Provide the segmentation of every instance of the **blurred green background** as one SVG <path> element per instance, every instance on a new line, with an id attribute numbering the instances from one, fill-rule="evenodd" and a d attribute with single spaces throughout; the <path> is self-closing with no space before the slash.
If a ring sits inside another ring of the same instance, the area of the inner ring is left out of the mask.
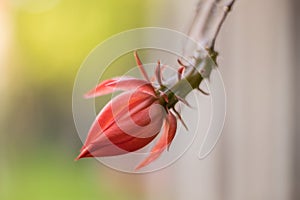
<path id="1" fill-rule="evenodd" d="M 1 68 L 2 77 L 8 77 L 1 92 L 5 92 L 1 101 L 1 134 L 0 195 L 0 199 L 10 200 L 19 199 L 61 199 L 65 200 L 94 199 L 131 199 L 138 198 L 139 188 L 134 192 L 130 192 L 129 185 L 120 188 L 110 179 L 111 183 L 102 177 L 99 164 L 91 159 L 84 162 L 73 162 L 82 144 L 76 132 L 72 116 L 72 87 L 78 69 L 89 52 L 98 44 L 110 36 L 125 30 L 143 26 L 145 18 L 146 5 L 144 1 L 136 0 L 121 1 L 117 0 L 90 0 L 85 2 L 77 0 L 36 0 L 16 1 L 1 1 L 0 6 L 3 15 L 2 19 L 10 22 L 8 24 L 3 23 L 0 30 L 5 31 L 11 30 L 8 37 L 12 42 L 6 45 L 11 49 L 3 47 L 9 58 L 5 61 L 5 67 Z"/>

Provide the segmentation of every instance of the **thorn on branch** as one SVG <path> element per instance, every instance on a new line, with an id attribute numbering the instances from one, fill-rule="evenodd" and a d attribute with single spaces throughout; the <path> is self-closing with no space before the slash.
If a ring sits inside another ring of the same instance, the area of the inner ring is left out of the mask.
<path id="1" fill-rule="evenodd" d="M 186 124 L 183 120 L 179 112 L 173 107 L 172 109 L 175 114 L 180 121 L 187 131 L 188 131 L 188 128 Z"/>
<path id="2" fill-rule="evenodd" d="M 209 93 L 203 90 L 199 87 L 196 89 L 201 92 L 203 94 L 207 96 L 209 95 Z"/>

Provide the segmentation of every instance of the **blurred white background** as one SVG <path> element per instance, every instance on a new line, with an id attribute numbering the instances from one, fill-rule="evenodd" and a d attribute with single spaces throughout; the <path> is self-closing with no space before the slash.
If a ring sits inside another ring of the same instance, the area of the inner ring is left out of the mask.
<path id="1" fill-rule="evenodd" d="M 233 200 L 268 200 L 299 199 L 299 126 L 299 107 L 297 103 L 299 99 L 299 81 L 297 77 L 299 73 L 298 65 L 299 57 L 299 40 L 296 33 L 299 33 L 299 19 L 296 7 L 297 1 L 268 0 L 264 1 L 255 0 L 251 1 L 238 0 L 224 25 L 217 41 L 217 49 L 220 53 L 219 60 L 219 67 L 224 79 L 227 96 L 227 115 L 224 130 L 220 140 L 213 152 L 204 160 L 197 160 L 197 153 L 201 142 L 194 143 L 191 149 L 176 163 L 171 167 L 145 177 L 149 195 L 149 199 L 174 199 L 181 200 L 186 199 Z M 159 25 L 164 26 L 186 32 L 191 13 L 186 10 L 195 10 L 196 1 L 178 1 L 175 5 L 172 0 L 161 4 L 161 15 L 157 16 L 165 19 Z M 192 120 L 193 116 L 188 115 L 183 117 Z M 158 23 L 150 22 L 154 25 Z"/>

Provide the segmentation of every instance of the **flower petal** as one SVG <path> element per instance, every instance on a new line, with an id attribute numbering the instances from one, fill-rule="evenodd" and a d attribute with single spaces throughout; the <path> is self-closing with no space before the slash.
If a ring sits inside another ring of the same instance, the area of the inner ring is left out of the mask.
<path id="1" fill-rule="evenodd" d="M 93 89 L 88 92 L 83 96 L 86 98 L 90 98 L 104 95 L 109 94 L 115 91 L 130 90 L 136 89 L 136 90 L 148 93 L 154 95 L 155 95 L 155 92 L 153 86 L 148 82 L 141 79 L 139 79 L 131 77 L 127 77 L 123 76 L 124 77 L 117 77 L 110 79 L 104 81 L 99 84 Z"/>
<path id="2" fill-rule="evenodd" d="M 114 78 L 106 80 L 103 81 L 99 84 L 93 89 L 88 92 L 83 96 L 86 98 L 90 98 L 100 96 L 111 93 L 114 91 L 114 88 L 108 87 L 105 85 L 107 84 L 115 81 L 121 78 L 119 77 L 115 77 L 117 78 Z"/>
<path id="3" fill-rule="evenodd" d="M 168 115 L 168 117 L 165 122 L 164 130 L 161 137 L 159 139 L 156 144 L 152 149 L 149 156 L 136 167 L 136 170 L 138 170 L 144 167 L 149 164 L 160 156 L 163 151 L 170 145 L 173 140 L 174 139 L 177 127 L 177 121 L 175 116 L 170 112 Z"/>
<path id="4" fill-rule="evenodd" d="M 147 74 L 141 61 L 137 53 L 137 51 L 134 51 L 134 56 L 137 64 L 139 68 L 142 75 L 145 79 L 146 80 L 149 82 L 150 82 L 150 80 Z"/>
<path id="5" fill-rule="evenodd" d="M 155 91 L 151 83 L 148 82 L 144 80 L 135 78 L 127 77 L 126 78 L 122 78 L 120 79 L 107 84 L 107 86 L 119 89 L 120 90 L 131 90 L 135 89 L 139 91 L 151 94 L 151 95 L 156 96 L 155 93 Z"/>
<path id="6" fill-rule="evenodd" d="M 81 152 L 75 160 L 79 160 L 80 158 L 89 157 L 100 157 L 113 156 L 125 154 L 129 152 L 132 152 L 138 150 L 142 148 L 148 144 L 156 137 L 158 133 L 157 133 L 152 136 L 147 138 L 142 138 L 128 137 L 127 140 L 122 141 L 121 143 L 115 144 L 108 139 L 105 134 L 100 135 L 104 138 L 102 140 L 106 142 L 106 145 L 101 146 L 97 143 L 92 143 L 82 149 Z"/>
<path id="7" fill-rule="evenodd" d="M 79 158 L 84 156 L 93 157 L 111 156 L 116 155 L 124 154 L 130 152 L 135 151 L 145 146 L 153 140 L 159 132 L 161 128 L 164 116 L 164 110 L 156 110 L 154 117 L 145 114 L 149 113 L 152 106 L 150 106 L 141 111 L 137 112 L 132 116 L 121 118 L 120 121 L 114 123 L 106 130 L 89 143 L 86 143 L 84 148 L 83 148 Z M 129 119 L 136 119 L 132 122 L 137 124 L 128 123 Z"/>
<path id="8" fill-rule="evenodd" d="M 138 112 L 142 109 L 151 105 L 156 99 L 151 95 L 146 93 L 138 92 L 126 92 L 117 96 L 110 101 L 101 111 L 96 118 L 91 127 L 88 134 L 86 141 L 81 150 L 82 150 L 89 144 L 105 131 L 113 124 L 115 123 L 116 119 L 120 118 L 121 116 L 125 116 L 128 112 L 134 108 L 134 112 Z"/>

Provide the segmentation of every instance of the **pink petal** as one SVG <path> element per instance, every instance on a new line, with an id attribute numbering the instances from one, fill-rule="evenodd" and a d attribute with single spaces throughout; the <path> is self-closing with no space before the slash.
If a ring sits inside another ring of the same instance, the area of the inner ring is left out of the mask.
<path id="1" fill-rule="evenodd" d="M 150 105 L 156 100 L 153 96 L 146 93 L 138 92 L 127 92 L 119 95 L 112 99 L 101 111 L 96 118 L 91 127 L 84 145 L 81 150 L 85 148 L 85 146 L 89 144 L 105 131 L 114 123 L 116 119 L 120 118 L 120 116 L 124 116 L 124 115 L 129 112 L 127 111 L 137 107 L 140 109 L 136 109 L 136 113 L 137 112 L 141 109 Z"/>
<path id="2" fill-rule="evenodd" d="M 122 141 L 121 143 L 115 144 L 108 139 L 109 138 L 103 139 L 104 142 L 105 140 L 107 144 L 102 146 L 96 143 L 92 143 L 90 144 L 86 147 L 81 150 L 81 152 L 75 160 L 79 160 L 80 158 L 89 157 L 98 157 L 113 156 L 126 154 L 126 153 L 135 151 L 142 148 L 151 142 L 157 135 L 157 133 L 152 136 L 147 138 L 138 138 L 130 137 L 126 140 Z M 103 137 L 107 137 L 104 135 L 103 133 Z"/>
<path id="3" fill-rule="evenodd" d="M 126 90 L 131 90 L 135 89 L 140 91 L 149 93 L 153 95 L 155 95 L 155 93 L 154 89 L 150 83 L 146 81 L 139 79 L 131 77 L 114 77 L 116 78 L 109 79 L 102 82 L 83 96 L 86 98 L 90 98 L 104 95 L 109 94 L 115 91 Z"/>
<path id="4" fill-rule="evenodd" d="M 134 56 L 137 64 L 143 77 L 149 82 L 150 82 L 150 80 L 147 74 L 141 61 L 136 51 L 134 51 Z"/>
<path id="5" fill-rule="evenodd" d="M 151 106 L 157 99 L 151 95 L 147 93 L 139 92 L 127 92 L 121 94 L 117 96 L 110 102 L 104 107 L 97 117 L 92 126 L 89 132 L 85 143 L 81 150 L 82 151 L 88 146 L 93 143 L 100 148 L 102 148 L 107 145 L 118 144 L 123 144 L 125 140 L 131 141 L 134 136 L 141 138 L 140 142 L 143 144 L 148 144 L 152 139 L 148 137 L 151 137 L 158 133 L 161 127 L 163 119 L 163 114 L 160 110 L 152 119 L 157 119 L 152 122 L 149 116 L 145 115 L 153 106 Z M 151 125 L 148 129 L 145 127 L 143 132 L 143 127 L 150 123 Z M 130 147 L 124 149 L 129 151 Z M 151 131 L 149 134 L 146 130 Z M 131 133 L 131 135 L 125 134 L 127 133 Z M 148 138 L 150 140 L 144 139 Z M 150 127 L 154 126 L 154 128 Z"/>
<path id="6" fill-rule="evenodd" d="M 126 78 L 122 78 L 113 82 L 107 84 L 107 86 L 111 87 L 116 88 L 119 90 L 131 90 L 135 89 L 142 92 L 148 93 L 154 96 L 155 96 L 155 91 L 151 83 L 148 82 L 144 80 L 135 78 L 127 77 Z"/>
<path id="7" fill-rule="evenodd" d="M 161 137 L 159 139 L 156 144 L 152 149 L 149 156 L 136 167 L 136 170 L 138 170 L 144 167 L 152 162 L 159 157 L 164 150 L 170 145 L 175 136 L 176 131 L 177 127 L 177 121 L 175 116 L 171 113 L 170 114 L 169 112 L 168 117 L 165 122 L 164 130 Z"/>
<path id="8" fill-rule="evenodd" d="M 89 151 L 87 152 L 82 152 L 80 156 L 92 156 L 96 157 L 118 155 L 130 152 L 135 151 L 143 147 L 152 141 L 156 136 L 159 132 L 161 128 L 164 116 L 163 110 L 158 110 L 151 119 L 149 115 L 145 114 L 150 112 L 151 106 L 133 114 L 133 116 L 125 117 L 120 119 L 120 121 L 114 123 L 105 131 L 101 134 L 97 136 L 94 140 L 86 144 L 82 151 Z M 128 118 L 133 118 L 133 123 L 137 124 L 128 123 Z"/>
<path id="9" fill-rule="evenodd" d="M 105 80 L 99 84 L 93 89 L 88 92 L 83 96 L 86 98 L 90 98 L 103 95 L 111 93 L 115 90 L 114 89 L 110 87 L 107 87 L 106 84 L 113 82 L 114 82 L 122 77 L 115 77 L 117 78 L 113 78 L 111 79 Z"/>

